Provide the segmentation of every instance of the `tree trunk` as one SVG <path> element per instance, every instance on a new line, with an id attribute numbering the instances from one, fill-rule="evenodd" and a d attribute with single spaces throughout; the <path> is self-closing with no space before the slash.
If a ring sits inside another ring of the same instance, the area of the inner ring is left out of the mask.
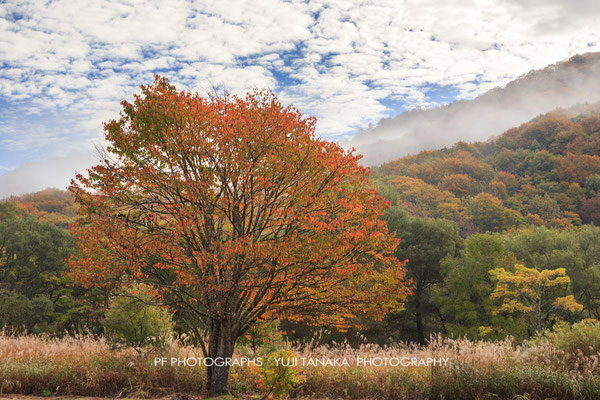
<path id="1" fill-rule="evenodd" d="M 416 323 L 417 335 L 419 344 L 424 345 L 425 343 L 424 329 L 423 327 L 422 316 L 421 312 L 418 308 L 415 314 Z"/>
<path id="2" fill-rule="evenodd" d="M 235 344 L 235 338 L 230 320 L 212 321 L 209 331 L 209 358 L 207 361 L 207 389 L 209 397 L 221 395 L 227 393 L 228 388 L 229 366 L 227 361 L 232 357 Z"/>
<path id="3" fill-rule="evenodd" d="M 542 296 L 540 295 L 538 300 L 537 309 L 537 332 L 538 334 L 542 332 L 542 317 L 541 313 L 542 313 L 541 309 L 542 305 Z"/>
<path id="4" fill-rule="evenodd" d="M 419 344 L 424 345 L 425 343 L 424 329 L 423 325 L 421 307 L 421 289 L 419 285 L 417 285 L 415 294 L 414 298 L 415 304 L 415 316 L 417 335 L 418 340 Z"/>
<path id="5" fill-rule="evenodd" d="M 440 309 L 438 307 L 437 309 L 437 313 L 442 325 L 442 332 L 445 336 L 447 333 L 447 329 L 445 324 L 446 320 L 443 315 Z"/>

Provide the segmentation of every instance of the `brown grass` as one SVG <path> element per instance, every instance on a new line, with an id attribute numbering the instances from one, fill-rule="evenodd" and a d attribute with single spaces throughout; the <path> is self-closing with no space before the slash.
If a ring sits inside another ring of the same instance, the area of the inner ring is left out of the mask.
<path id="1" fill-rule="evenodd" d="M 451 359 L 448 366 L 374 367 L 357 366 L 327 367 L 299 366 L 294 369 L 301 383 L 291 391 L 290 396 L 307 397 L 357 399 L 530 399 L 600 399 L 599 355 L 568 354 L 545 342 L 517 347 L 510 339 L 494 342 L 472 342 L 468 340 L 449 340 L 436 337 L 423 347 L 401 344 L 387 346 L 365 345 L 355 348 L 348 345 L 290 347 L 298 357 L 309 359 L 343 359 L 354 360 L 358 357 L 413 357 L 417 358 L 442 357 Z M 174 340 L 163 348 L 138 352 L 130 348 L 114 349 L 101 338 L 86 336 L 55 338 L 26 335 L 13 335 L 1 334 L 0 339 L 0 395 L 9 394 L 158 397 L 174 393 L 191 393 L 203 396 L 205 382 L 204 367 L 153 366 L 154 357 L 201 357 L 199 350 Z M 234 367 L 229 377 L 233 394 L 244 395 L 260 393 L 260 368 Z M 236 355 L 251 355 L 249 348 L 239 348 Z"/>

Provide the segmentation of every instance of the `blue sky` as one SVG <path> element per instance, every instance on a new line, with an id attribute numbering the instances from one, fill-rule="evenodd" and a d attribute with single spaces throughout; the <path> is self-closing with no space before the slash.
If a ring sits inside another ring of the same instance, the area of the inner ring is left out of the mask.
<path id="1" fill-rule="evenodd" d="M 177 87 L 205 92 L 214 87 L 240 94 L 253 87 L 273 89 L 283 102 L 295 104 L 302 112 L 318 117 L 318 134 L 332 140 L 344 139 L 380 120 L 408 109 L 433 106 L 475 96 L 528 72 L 580 53 L 600 50 L 600 8 L 595 0 L 561 0 L 347 1 L 282 1 L 270 0 L 236 1 L 138 0 L 116 1 L 98 0 L 26 1 L 0 0 L 0 175 L 23 164 L 91 149 L 102 142 L 102 122 L 117 116 L 121 99 L 129 99 L 141 84 L 151 82 L 154 72 L 168 77 Z"/>

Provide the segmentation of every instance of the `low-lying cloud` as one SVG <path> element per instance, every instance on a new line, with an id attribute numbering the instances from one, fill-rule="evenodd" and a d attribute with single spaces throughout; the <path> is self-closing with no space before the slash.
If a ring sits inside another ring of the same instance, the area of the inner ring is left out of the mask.
<path id="1" fill-rule="evenodd" d="M 51 187 L 65 190 L 77 173 L 86 173 L 86 170 L 97 163 L 98 158 L 93 150 L 88 152 L 73 152 L 61 157 L 54 157 L 43 161 L 28 163 L 24 164 L 15 170 L 9 171 L 0 176 L 0 200 L 13 195 L 19 195 L 39 191 Z"/>
<path id="2" fill-rule="evenodd" d="M 560 107 L 566 107 L 579 103 L 600 101 L 600 53 L 594 53 L 581 56 L 577 56 L 566 62 L 550 66 L 540 71 L 534 71 L 510 83 L 504 88 L 496 88 L 473 100 L 456 102 L 442 107 L 426 110 L 406 112 L 394 118 L 382 120 L 375 128 L 360 133 L 343 144 L 347 147 L 355 147 L 364 157 L 362 161 L 365 165 L 375 165 L 426 149 L 434 149 L 452 145 L 458 141 L 478 141 L 485 140 L 533 118 L 538 115 Z"/>

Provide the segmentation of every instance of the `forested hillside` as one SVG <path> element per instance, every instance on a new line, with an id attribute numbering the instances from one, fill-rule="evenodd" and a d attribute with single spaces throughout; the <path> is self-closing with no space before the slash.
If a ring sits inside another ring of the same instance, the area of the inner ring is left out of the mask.
<path id="1" fill-rule="evenodd" d="M 63 228 L 66 228 L 68 224 L 74 220 L 76 213 L 73 196 L 70 192 L 54 188 L 48 188 L 41 191 L 20 196 L 10 196 L 7 201 L 16 203 L 30 214 L 44 222 L 48 222 Z"/>
<path id="2" fill-rule="evenodd" d="M 455 221 L 460 226 L 463 236 L 479 232 L 498 232 L 529 225 L 563 228 L 591 223 L 600 224 L 600 104 L 595 104 L 557 110 L 540 116 L 529 122 L 509 130 L 494 140 L 469 144 L 460 141 L 452 147 L 433 151 L 426 151 L 384 164 L 375 171 L 381 187 L 390 186 L 397 191 L 396 202 L 415 216 L 443 218 Z"/>

